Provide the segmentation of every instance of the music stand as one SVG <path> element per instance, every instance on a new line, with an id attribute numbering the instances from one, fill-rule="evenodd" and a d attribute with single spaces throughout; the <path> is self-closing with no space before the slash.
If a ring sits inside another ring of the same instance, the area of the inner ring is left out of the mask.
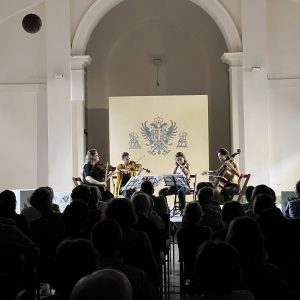
<path id="1" fill-rule="evenodd" d="M 153 187 L 156 187 L 159 183 L 163 177 L 161 176 L 153 176 L 147 175 L 143 176 L 139 175 L 140 176 L 131 177 L 124 187 L 122 188 L 121 192 L 134 189 L 134 190 L 139 189 L 140 189 L 143 182 L 146 181 L 150 181 L 153 185 Z"/>
<path id="2" fill-rule="evenodd" d="M 131 177 L 128 181 L 125 186 L 120 189 L 120 191 L 122 194 L 125 190 L 127 196 L 127 191 L 134 190 L 136 189 L 139 184 L 140 181 L 142 176 L 133 176 L 135 177 Z"/>
<path id="3" fill-rule="evenodd" d="M 163 176 L 160 176 L 146 175 L 144 176 L 136 176 L 141 178 L 137 187 L 137 188 L 141 188 L 142 183 L 145 181 L 150 181 L 152 183 L 153 187 L 154 187 L 158 186 L 160 181 L 162 180 Z"/>
<path id="4" fill-rule="evenodd" d="M 177 194 L 180 189 L 184 188 L 189 189 L 188 181 L 186 177 L 184 175 L 180 174 L 166 174 L 168 175 L 163 175 L 163 178 L 166 186 L 170 187 L 174 186 L 176 190 L 175 195 L 174 201 L 174 205 L 171 211 L 170 212 L 172 215 L 172 217 L 178 214 L 181 215 L 182 212 L 181 211 L 177 201 Z"/>

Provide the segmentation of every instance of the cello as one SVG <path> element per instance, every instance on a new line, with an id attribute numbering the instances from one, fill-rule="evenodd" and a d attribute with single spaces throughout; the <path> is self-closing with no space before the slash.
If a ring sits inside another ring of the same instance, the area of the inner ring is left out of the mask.
<path id="1" fill-rule="evenodd" d="M 207 173 L 210 174 L 211 179 L 210 182 L 212 183 L 214 191 L 214 200 L 218 199 L 222 191 L 226 185 L 227 183 L 231 182 L 231 181 L 236 174 L 228 164 L 232 164 L 233 161 L 235 156 L 240 154 L 242 150 L 238 149 L 237 150 L 237 151 L 230 155 L 222 164 L 220 168 L 215 171 Z"/>

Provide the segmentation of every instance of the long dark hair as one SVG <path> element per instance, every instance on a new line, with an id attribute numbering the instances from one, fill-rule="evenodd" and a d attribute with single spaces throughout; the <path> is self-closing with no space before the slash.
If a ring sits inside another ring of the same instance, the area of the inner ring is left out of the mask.
<path id="1" fill-rule="evenodd" d="M 94 161 L 94 157 L 97 152 L 97 150 L 95 149 L 90 149 L 89 151 L 88 149 L 85 159 L 85 163 L 90 163 Z"/>
<path id="2" fill-rule="evenodd" d="M 179 165 L 176 160 L 178 157 L 182 157 L 184 160 L 186 165 L 188 166 L 189 164 L 185 156 L 182 152 L 177 152 L 175 155 L 175 164 L 178 168 Z"/>

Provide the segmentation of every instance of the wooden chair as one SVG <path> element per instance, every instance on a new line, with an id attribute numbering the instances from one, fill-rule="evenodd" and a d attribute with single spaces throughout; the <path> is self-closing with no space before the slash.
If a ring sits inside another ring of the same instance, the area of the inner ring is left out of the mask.
<path id="1" fill-rule="evenodd" d="M 233 197 L 237 197 L 236 200 L 236 201 L 241 202 L 243 199 L 243 195 L 244 197 L 247 186 L 249 180 L 251 176 L 251 174 L 241 174 L 239 178 L 238 182 L 240 189 L 239 193 L 238 193 Z"/>
<path id="2" fill-rule="evenodd" d="M 72 177 L 72 180 L 75 186 L 75 187 L 83 183 L 81 177 Z"/>

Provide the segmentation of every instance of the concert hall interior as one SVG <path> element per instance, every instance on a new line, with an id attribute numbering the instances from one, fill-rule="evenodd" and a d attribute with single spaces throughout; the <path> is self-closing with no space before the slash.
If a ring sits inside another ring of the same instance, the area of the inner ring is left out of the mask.
<path id="1" fill-rule="evenodd" d="M 265 235 L 266 262 L 289 272 L 279 283 L 288 282 L 287 299 L 299 296 L 300 290 L 291 278 L 300 275 L 300 267 L 291 270 L 279 263 L 279 251 L 273 254 L 268 235 L 267 217 L 278 223 L 287 221 L 290 231 L 300 228 L 300 186 L 299 182 L 300 142 L 296 132 L 300 127 L 300 38 L 300 0 L 21 0 L 0 0 L 0 132 L 1 136 L 0 159 L 0 228 L 17 227 L 22 230 L 16 233 L 33 252 L 28 258 L 33 266 L 30 283 L 20 280 L 18 288 L 7 285 L 7 299 L 13 299 L 17 292 L 26 291 L 22 299 L 37 299 L 41 296 L 30 294 L 39 290 L 46 294 L 62 288 L 63 299 L 69 299 L 75 282 L 63 284 L 42 264 L 45 248 L 53 249 L 48 254 L 53 261 L 56 247 L 46 247 L 41 236 L 51 227 L 58 231 L 51 238 L 57 242 L 68 237 L 59 248 L 65 260 L 67 249 L 74 249 L 74 262 L 78 251 L 106 256 L 109 251 L 96 243 L 106 237 L 104 228 L 115 231 L 116 239 L 121 239 L 131 230 L 143 231 L 144 223 L 118 224 L 111 197 L 130 212 L 127 222 L 132 222 L 131 207 L 139 220 L 145 219 L 142 202 L 150 201 L 149 211 L 157 209 L 155 199 L 166 199 L 167 212 L 159 216 L 168 228 L 167 244 L 163 258 L 158 256 L 153 231 L 145 239 L 153 250 L 151 258 L 158 267 L 158 279 L 145 267 L 141 273 L 143 284 L 154 294 L 148 299 L 183 299 L 196 289 L 193 276 L 188 277 L 188 263 L 181 265 L 178 246 L 187 235 L 182 233 L 183 221 L 194 223 L 189 218 L 205 219 L 205 200 L 210 199 L 216 206 L 212 210 L 217 213 L 221 225 L 204 224 L 212 231 L 200 233 L 212 240 L 221 239 L 223 243 L 208 242 L 198 254 L 199 266 L 208 249 L 217 256 L 220 249 L 232 256 L 241 249 L 233 241 L 235 223 Z M 226 222 L 223 215 L 232 203 L 246 207 L 246 187 L 254 187 L 248 217 L 256 223 Z M 98 272 L 94 280 L 118 278 L 118 286 L 124 285 L 123 298 L 146 299 L 136 289 L 137 282 L 118 273 Z M 72 222 L 74 211 L 87 211 L 89 224 L 79 230 Z M 236 299 L 264 299 L 256 289 L 235 294 Z M 265 196 L 262 207 L 282 211 L 281 215 L 260 215 L 260 197 Z M 87 194 L 102 198 L 101 203 L 74 203 L 76 199 L 84 200 Z M 147 197 L 135 192 L 148 180 L 154 185 L 154 190 L 145 184 Z M 201 281 L 208 299 L 215 299 L 209 283 Z M 39 197 L 49 198 L 51 209 L 36 204 Z M 86 261 L 89 270 L 82 267 L 82 276 L 92 273 L 94 261 Z M 73 299 L 81 299 L 84 287 L 79 284 Z M 50 223 L 40 221 L 51 212 L 57 212 Z M 116 222 L 107 221 L 106 208 Z M 282 255 L 288 256 L 286 250 L 280 247 Z M 299 199 L 299 208 L 291 207 Z M 8 254 L 0 252 L 0 261 Z M 124 196 L 132 199 L 122 204 Z M 90 210 L 98 210 L 102 211 L 91 215 Z M 38 288 L 45 284 L 47 292 Z M 87 283 L 98 293 L 92 282 Z M 240 292 L 243 285 L 234 286 Z M 206 294 L 195 299 L 206 299 Z M 11 206 L 16 212 L 8 213 Z M 112 281 L 107 286 L 117 284 Z"/>

